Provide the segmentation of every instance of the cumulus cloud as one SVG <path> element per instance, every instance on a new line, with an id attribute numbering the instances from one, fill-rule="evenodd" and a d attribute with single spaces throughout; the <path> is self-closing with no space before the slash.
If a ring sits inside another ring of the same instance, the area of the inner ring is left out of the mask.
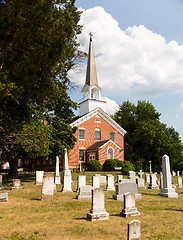
<path id="1" fill-rule="evenodd" d="M 113 100 L 107 97 L 104 97 L 104 99 L 107 103 L 106 104 L 106 112 L 109 114 L 113 114 L 119 109 L 119 105 Z"/>
<path id="2" fill-rule="evenodd" d="M 83 33 L 78 37 L 78 41 L 81 43 L 81 50 L 88 53 L 89 32 L 93 32 L 93 41 L 99 84 L 102 87 L 104 94 L 110 97 L 114 96 L 131 97 L 140 97 L 153 96 L 181 92 L 183 88 L 183 45 L 179 45 L 174 41 L 166 43 L 164 37 L 149 30 L 144 25 L 136 26 L 132 26 L 124 30 L 120 29 L 117 21 L 101 7 L 96 7 L 91 9 L 85 10 L 82 9 L 83 13 L 81 17 L 80 24 L 83 25 Z M 71 73 L 72 80 L 73 80 L 79 85 L 84 85 L 86 67 L 85 63 L 80 69 L 80 73 L 78 74 Z"/>

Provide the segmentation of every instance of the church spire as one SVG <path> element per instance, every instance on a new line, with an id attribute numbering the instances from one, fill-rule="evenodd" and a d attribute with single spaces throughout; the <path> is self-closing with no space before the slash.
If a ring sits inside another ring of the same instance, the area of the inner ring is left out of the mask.
<path id="1" fill-rule="evenodd" d="M 97 76 L 96 68 L 94 56 L 93 47 L 92 36 L 93 36 L 91 32 L 90 33 L 90 41 L 89 46 L 88 61 L 87 65 L 86 80 L 85 84 L 91 87 L 91 86 L 95 85 L 98 85 L 98 81 Z"/>

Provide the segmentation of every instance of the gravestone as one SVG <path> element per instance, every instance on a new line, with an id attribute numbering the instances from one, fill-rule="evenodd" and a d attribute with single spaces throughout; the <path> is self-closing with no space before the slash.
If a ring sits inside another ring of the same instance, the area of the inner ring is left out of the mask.
<path id="1" fill-rule="evenodd" d="M 172 176 L 176 176 L 175 170 L 174 172 L 172 169 Z"/>
<path id="2" fill-rule="evenodd" d="M 178 187 L 182 187 L 182 177 L 180 176 L 178 176 L 177 181 Z"/>
<path id="3" fill-rule="evenodd" d="M 43 183 L 43 181 L 44 171 L 36 171 L 36 185 L 42 185 Z"/>
<path id="4" fill-rule="evenodd" d="M 84 185 L 86 186 L 81 186 L 79 189 L 78 195 L 75 197 L 78 199 L 88 199 L 92 198 L 92 191 L 93 187 L 89 185 Z"/>
<path id="5" fill-rule="evenodd" d="M 64 157 L 64 161 L 63 168 L 64 166 L 63 173 L 63 187 L 62 192 L 72 192 L 72 190 L 71 183 L 72 185 L 71 171 L 69 170 L 68 155 L 67 149 L 65 147 L 64 151 L 65 151 Z"/>
<path id="6" fill-rule="evenodd" d="M 22 187 L 20 179 L 13 179 L 12 188 L 13 189 L 22 189 Z"/>
<path id="7" fill-rule="evenodd" d="M 136 179 L 140 177 L 136 176 L 136 173 L 133 171 L 129 171 L 128 174 L 128 178 L 131 179 L 132 182 L 136 183 Z"/>
<path id="8" fill-rule="evenodd" d="M 170 198 L 178 198 L 178 194 L 176 193 L 174 188 L 172 186 L 172 182 L 170 170 L 170 164 L 169 157 L 166 155 L 165 154 L 162 158 L 162 162 L 163 178 L 163 188 L 161 188 L 161 190 L 159 194 L 159 195 Z"/>
<path id="9" fill-rule="evenodd" d="M 134 179 L 121 179 L 120 183 L 137 183 L 132 180 Z"/>
<path id="10" fill-rule="evenodd" d="M 141 222 L 137 220 L 134 220 L 129 223 L 128 224 L 128 235 L 127 240 L 141 240 Z"/>
<path id="11" fill-rule="evenodd" d="M 51 200 L 53 199 L 54 189 L 55 188 L 54 185 L 55 187 L 54 180 L 54 176 L 52 175 L 44 175 L 43 178 L 42 196 L 42 200 Z"/>
<path id="12" fill-rule="evenodd" d="M 145 183 L 150 183 L 150 175 L 149 174 L 145 174 Z"/>
<path id="13" fill-rule="evenodd" d="M 137 182 L 138 189 L 146 189 L 146 187 L 144 185 L 144 179 L 143 178 L 140 178 L 136 179 L 136 184 Z"/>
<path id="14" fill-rule="evenodd" d="M 135 194 L 131 193 L 127 192 L 129 193 L 124 194 L 124 209 L 123 207 L 121 214 L 120 212 L 120 216 L 127 218 L 131 216 L 139 216 L 140 214 L 140 213 L 135 206 Z"/>
<path id="15" fill-rule="evenodd" d="M 104 204 L 104 190 L 101 188 L 97 188 L 92 190 L 92 207 L 89 213 L 87 213 L 87 220 L 91 221 L 102 220 L 108 220 L 109 218 L 109 213 L 107 213 Z"/>
<path id="16" fill-rule="evenodd" d="M 180 176 L 180 171 L 177 171 L 177 176 Z"/>
<path id="17" fill-rule="evenodd" d="M 79 190 L 79 188 L 86 185 L 86 175 L 80 175 L 79 174 L 78 179 L 77 183 L 78 181 L 77 189 L 77 193 Z"/>
<path id="18" fill-rule="evenodd" d="M 163 186 L 163 174 L 164 173 L 160 172 L 160 190 Z"/>
<path id="19" fill-rule="evenodd" d="M 94 189 L 96 188 L 100 188 L 100 176 L 96 175 L 95 174 L 92 178 L 92 185 Z"/>
<path id="20" fill-rule="evenodd" d="M 143 173 L 141 169 L 138 174 L 140 178 L 143 178 L 144 173 Z"/>
<path id="21" fill-rule="evenodd" d="M 150 183 L 148 187 L 150 189 L 159 189 L 159 187 L 157 183 L 157 178 L 155 174 L 150 174 Z"/>
<path id="22" fill-rule="evenodd" d="M 106 184 L 106 176 L 102 175 L 100 177 L 100 186 L 105 186 Z"/>
<path id="23" fill-rule="evenodd" d="M 138 193 L 137 184 L 135 183 L 130 182 L 126 183 L 121 183 L 123 182 L 116 184 L 116 194 L 113 195 L 113 199 L 118 200 L 123 200 L 124 196 L 124 194 L 125 194 L 129 192 L 135 194 L 135 199 L 141 199 L 141 195 L 142 194 Z"/>
<path id="24" fill-rule="evenodd" d="M 107 174 L 107 186 L 105 190 L 107 191 L 114 190 L 115 190 L 114 183 L 114 176 L 109 174 L 108 176 Z"/>
<path id="25" fill-rule="evenodd" d="M 0 192 L 0 202 L 4 202 L 8 201 L 8 193 L 6 192 Z"/>
<path id="26" fill-rule="evenodd" d="M 3 187 L 2 186 L 2 175 L 0 175 L 0 190 L 3 190 L 5 188 Z"/>
<path id="27" fill-rule="evenodd" d="M 123 175 L 117 175 L 117 183 L 120 183 L 123 178 Z"/>
<path id="28" fill-rule="evenodd" d="M 55 183 L 56 185 L 60 185 L 61 183 L 60 175 L 59 170 L 59 158 L 60 157 L 56 156 L 56 163 L 55 176 Z"/>

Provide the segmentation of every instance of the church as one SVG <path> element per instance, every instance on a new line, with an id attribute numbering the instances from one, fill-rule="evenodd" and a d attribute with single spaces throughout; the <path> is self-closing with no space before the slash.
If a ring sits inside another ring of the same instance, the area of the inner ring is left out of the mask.
<path id="1" fill-rule="evenodd" d="M 103 165 L 106 159 L 118 159 L 124 162 L 124 136 L 126 132 L 123 128 L 112 119 L 106 112 L 106 102 L 101 95 L 101 87 L 99 86 L 95 62 L 93 47 L 92 35 L 90 32 L 90 37 L 88 59 L 87 65 L 86 78 L 85 83 L 82 89 L 83 97 L 79 104 L 79 116 L 75 117 L 70 124 L 71 127 L 77 127 L 76 133 L 74 134 L 77 140 L 75 144 L 74 148 L 68 151 L 69 166 L 71 169 L 78 168 L 81 163 L 84 168 L 89 160 L 98 160 Z"/>

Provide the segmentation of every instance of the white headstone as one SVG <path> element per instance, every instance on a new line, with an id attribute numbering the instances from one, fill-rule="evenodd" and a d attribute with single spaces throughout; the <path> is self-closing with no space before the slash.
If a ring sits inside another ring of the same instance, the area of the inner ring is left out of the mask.
<path id="1" fill-rule="evenodd" d="M 104 204 L 104 190 L 101 188 L 97 188 L 92 190 L 92 206 L 90 212 L 91 213 L 87 213 L 87 220 L 91 221 L 102 220 L 108 220 L 109 218 L 109 214 L 106 212 Z"/>
<path id="2" fill-rule="evenodd" d="M 143 178 L 144 173 L 143 173 L 141 169 L 138 174 L 140 178 Z"/>
<path id="3" fill-rule="evenodd" d="M 102 175 L 100 177 L 100 186 L 105 186 L 106 184 L 106 176 Z"/>
<path id="4" fill-rule="evenodd" d="M 86 185 L 86 175 L 79 175 L 78 178 L 78 182 L 77 191 L 79 191 L 79 188 Z"/>
<path id="5" fill-rule="evenodd" d="M 177 176 L 180 176 L 180 171 L 177 171 Z"/>
<path id="6" fill-rule="evenodd" d="M 56 156 L 56 163 L 55 176 L 55 183 L 56 185 L 60 185 L 61 183 L 60 175 L 59 170 L 59 158 L 60 157 Z"/>
<path id="7" fill-rule="evenodd" d="M 8 193 L 6 192 L 0 192 L 0 202 L 4 202 L 8 201 Z"/>
<path id="8" fill-rule="evenodd" d="M 75 197 L 78 199 L 88 199 L 92 198 L 92 191 L 93 187 L 89 185 L 84 185 L 86 186 L 82 186 L 79 188 L 79 192 L 77 196 Z"/>
<path id="9" fill-rule="evenodd" d="M 44 175 L 43 178 L 42 196 L 42 200 L 52 200 L 53 198 L 54 190 L 55 186 L 54 181 L 54 176 L 52 175 Z"/>
<path id="10" fill-rule="evenodd" d="M 100 188 L 100 176 L 98 176 L 94 175 L 92 178 L 92 184 L 93 188 Z"/>
<path id="11" fill-rule="evenodd" d="M 137 220 L 135 220 L 131 221 L 128 225 L 128 236 L 127 240 L 140 240 L 141 238 L 141 222 Z"/>
<path id="12" fill-rule="evenodd" d="M 42 185 L 43 183 L 43 181 L 44 171 L 36 171 L 36 185 Z"/>
<path id="13" fill-rule="evenodd" d="M 72 182 L 71 175 L 64 175 L 63 178 L 63 187 L 62 192 L 72 192 L 72 186 L 71 188 Z"/>
<path id="14" fill-rule="evenodd" d="M 0 190 L 3 190 L 5 188 L 3 187 L 2 186 L 2 175 L 0 175 Z"/>
<path id="15" fill-rule="evenodd" d="M 182 177 L 180 176 L 179 175 L 177 179 L 178 187 L 182 187 Z"/>
<path id="16" fill-rule="evenodd" d="M 150 175 L 149 174 L 145 174 L 145 183 L 150 183 Z"/>
<path id="17" fill-rule="evenodd" d="M 140 213 L 135 206 L 135 194 L 131 193 L 127 192 L 129 193 L 124 194 L 124 208 L 123 208 L 121 213 L 120 214 L 121 216 L 126 218 L 132 216 L 136 216 L 140 215 Z"/>
<path id="18" fill-rule="evenodd" d="M 22 189 L 22 187 L 20 179 L 13 179 L 12 188 L 13 189 Z"/>
<path id="19" fill-rule="evenodd" d="M 115 190 L 114 183 L 114 176 L 112 175 L 107 175 L 107 184 L 106 191 Z"/>
<path id="20" fill-rule="evenodd" d="M 117 175 L 117 183 L 120 183 L 123 178 L 123 175 Z"/>
<path id="21" fill-rule="evenodd" d="M 150 189 L 159 189 L 159 187 L 157 183 L 157 178 L 155 174 L 150 174 L 150 183 L 148 187 Z"/>
<path id="22" fill-rule="evenodd" d="M 169 157 L 166 155 L 165 154 L 162 158 L 162 162 L 163 178 L 163 188 L 161 188 L 161 190 L 159 194 L 160 195 L 166 197 L 173 198 L 177 198 L 178 196 L 178 194 L 176 193 L 174 188 L 172 188 L 172 182 L 170 170 L 170 164 Z"/>
<path id="23" fill-rule="evenodd" d="M 146 187 L 144 185 L 144 179 L 143 178 L 140 178 L 136 179 L 136 184 L 137 182 L 138 189 L 146 189 Z"/>

